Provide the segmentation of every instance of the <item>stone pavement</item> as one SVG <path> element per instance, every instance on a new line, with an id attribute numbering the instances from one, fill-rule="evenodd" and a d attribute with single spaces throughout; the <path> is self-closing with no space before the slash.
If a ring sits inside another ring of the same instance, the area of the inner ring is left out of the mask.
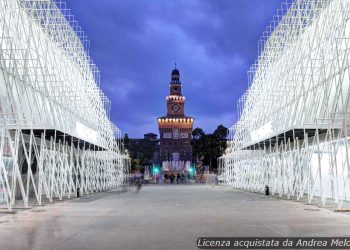
<path id="1" fill-rule="evenodd" d="M 114 249 L 127 250 L 131 249 L 140 250 L 196 249 L 196 238 L 206 236 L 346 236 L 350 236 L 350 213 L 337 213 L 324 209 L 318 209 L 312 205 L 305 205 L 299 202 L 287 201 L 221 187 L 213 187 L 202 185 L 152 185 L 143 187 L 140 193 L 111 191 L 35 208 L 14 214 L 8 214 L 0 217 L 0 249 Z"/>

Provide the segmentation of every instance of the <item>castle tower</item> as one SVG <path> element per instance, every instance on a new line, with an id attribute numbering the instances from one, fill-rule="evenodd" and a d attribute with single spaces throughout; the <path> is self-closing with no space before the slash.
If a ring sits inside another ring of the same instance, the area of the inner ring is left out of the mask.
<path id="1" fill-rule="evenodd" d="M 170 91 L 169 95 L 166 97 L 167 115 L 158 118 L 158 124 L 160 136 L 160 158 L 162 162 L 173 162 L 175 161 L 185 163 L 190 163 L 192 159 L 191 137 L 193 126 L 193 118 L 185 115 L 185 98 L 182 94 L 182 84 L 180 80 L 180 74 L 175 64 L 175 69 L 173 69 L 171 74 Z"/>

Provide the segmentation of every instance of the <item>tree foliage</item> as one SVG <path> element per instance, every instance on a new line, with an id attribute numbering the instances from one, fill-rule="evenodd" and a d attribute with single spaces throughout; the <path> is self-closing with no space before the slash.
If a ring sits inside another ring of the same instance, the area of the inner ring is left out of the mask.
<path id="1" fill-rule="evenodd" d="M 193 158 L 198 161 L 202 161 L 204 165 L 209 165 L 211 171 L 217 171 L 217 160 L 224 152 L 227 146 L 226 140 L 228 129 L 222 125 L 219 125 L 216 129 L 212 134 L 205 134 L 201 128 L 197 128 L 193 130 L 192 135 L 191 145 L 192 145 Z"/>

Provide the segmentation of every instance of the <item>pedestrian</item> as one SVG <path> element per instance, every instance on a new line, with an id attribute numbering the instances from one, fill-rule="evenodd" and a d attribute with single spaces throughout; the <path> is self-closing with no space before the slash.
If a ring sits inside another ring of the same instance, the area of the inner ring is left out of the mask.
<path id="1" fill-rule="evenodd" d="M 139 193 L 141 189 L 142 185 L 142 181 L 141 178 L 138 178 L 135 185 L 136 185 L 136 193 Z"/>
<path id="2" fill-rule="evenodd" d="M 180 173 L 177 173 L 177 184 L 181 183 L 180 182 L 180 177 L 181 179 Z"/>
<path id="3" fill-rule="evenodd" d="M 183 185 L 185 178 L 185 174 L 183 172 L 181 175 L 181 182 Z"/>

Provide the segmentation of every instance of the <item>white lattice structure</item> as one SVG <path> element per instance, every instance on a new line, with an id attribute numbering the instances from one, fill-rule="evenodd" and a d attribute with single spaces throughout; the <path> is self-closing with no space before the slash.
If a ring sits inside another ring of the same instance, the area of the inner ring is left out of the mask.
<path id="1" fill-rule="evenodd" d="M 49 0 L 0 0 L 0 193 L 7 208 L 11 210 L 17 199 L 22 199 L 25 207 L 33 200 L 40 205 L 43 197 L 49 199 L 76 196 L 78 187 L 81 194 L 100 191 L 118 187 L 123 183 L 125 167 L 129 161 L 123 154 L 119 130 L 109 121 L 110 102 L 99 88 L 99 72 L 87 53 L 88 41 L 63 2 Z"/>
<path id="2" fill-rule="evenodd" d="M 229 145 L 226 154 L 219 159 L 225 186 L 257 192 L 263 192 L 266 184 L 274 194 L 298 199 L 306 197 L 310 203 L 315 197 L 319 197 L 323 207 L 329 199 L 335 202 L 341 208 L 344 200 L 350 200 L 350 139 L 349 135 L 350 107 L 350 0 L 295 0 L 282 6 L 262 37 L 260 44 L 260 56 L 249 72 L 250 87 L 238 102 L 239 120 L 230 130 Z"/>

